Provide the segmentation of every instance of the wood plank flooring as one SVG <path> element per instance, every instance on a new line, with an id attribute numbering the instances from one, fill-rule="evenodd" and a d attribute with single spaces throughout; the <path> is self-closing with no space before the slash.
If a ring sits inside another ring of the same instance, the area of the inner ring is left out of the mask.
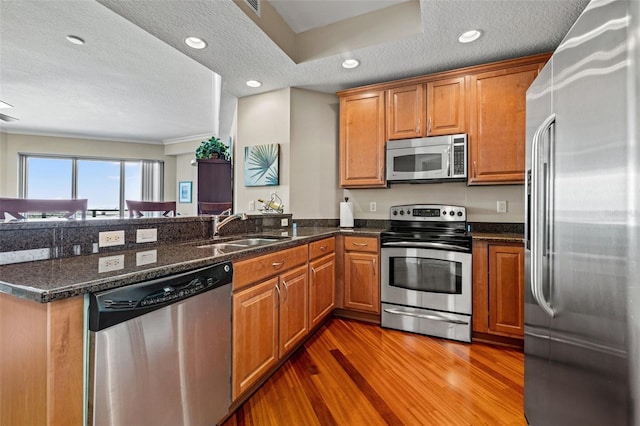
<path id="1" fill-rule="evenodd" d="M 523 414 L 523 353 L 514 350 L 498 348 L 482 344 L 467 344 L 385 329 L 375 325 L 335 318 L 329 321 L 308 341 L 248 400 L 225 422 L 223 426 L 266 425 L 434 425 L 440 426 L 453 425 L 526 425 Z"/>

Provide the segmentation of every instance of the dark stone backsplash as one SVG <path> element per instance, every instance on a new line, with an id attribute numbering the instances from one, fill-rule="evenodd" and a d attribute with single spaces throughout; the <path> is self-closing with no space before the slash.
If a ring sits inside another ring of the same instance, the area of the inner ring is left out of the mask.
<path id="1" fill-rule="evenodd" d="M 504 223 L 482 222 L 467 222 L 471 227 L 471 232 L 489 233 L 493 233 L 498 234 L 503 233 L 507 233 L 524 234 L 524 223 Z"/>

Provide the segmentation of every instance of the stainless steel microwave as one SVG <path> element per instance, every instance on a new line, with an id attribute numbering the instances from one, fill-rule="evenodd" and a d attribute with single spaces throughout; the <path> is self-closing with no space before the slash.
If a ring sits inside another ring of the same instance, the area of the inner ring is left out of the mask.
<path id="1" fill-rule="evenodd" d="M 456 134 L 454 135 L 388 141 L 386 149 L 386 177 L 388 182 L 424 182 L 467 181 L 467 134 Z"/>

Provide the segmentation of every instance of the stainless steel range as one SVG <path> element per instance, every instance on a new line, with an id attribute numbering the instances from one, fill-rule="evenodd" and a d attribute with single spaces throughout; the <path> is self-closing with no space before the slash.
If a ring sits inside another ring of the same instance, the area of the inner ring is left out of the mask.
<path id="1" fill-rule="evenodd" d="M 381 234 L 381 290 L 382 312 L 381 325 L 385 327 L 467 342 L 471 341 L 472 289 L 471 264 L 471 237 L 466 230 L 466 208 L 458 206 L 417 204 L 391 207 L 391 228 Z"/>

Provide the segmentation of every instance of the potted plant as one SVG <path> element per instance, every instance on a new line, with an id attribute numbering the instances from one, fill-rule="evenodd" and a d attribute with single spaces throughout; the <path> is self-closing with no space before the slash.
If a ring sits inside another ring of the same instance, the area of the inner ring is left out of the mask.
<path id="1" fill-rule="evenodd" d="M 229 160 L 229 150 L 228 146 L 223 143 L 218 137 L 212 136 L 211 138 L 202 142 L 200 146 L 196 149 L 195 154 L 197 160 L 214 159 L 218 159 Z"/>

